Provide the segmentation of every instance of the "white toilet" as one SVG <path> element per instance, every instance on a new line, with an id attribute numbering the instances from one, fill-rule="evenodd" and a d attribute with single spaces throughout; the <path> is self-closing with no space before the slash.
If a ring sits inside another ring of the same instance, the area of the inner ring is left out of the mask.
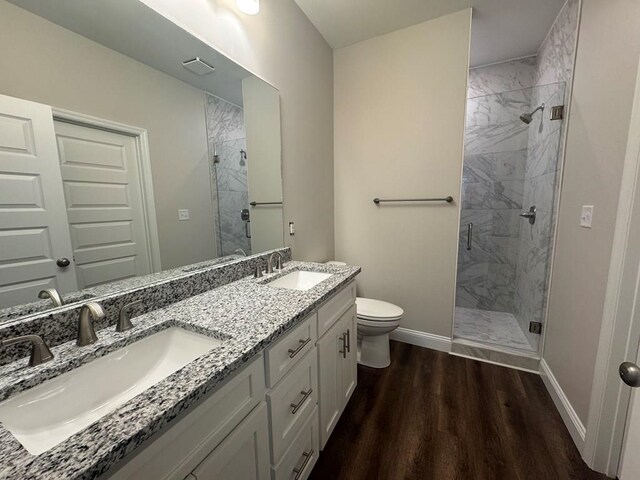
<path id="1" fill-rule="evenodd" d="M 387 368 L 390 364 L 389 333 L 398 328 L 403 313 L 403 309 L 393 304 L 378 300 L 358 297 L 356 300 L 357 308 L 358 358 L 359 364 L 375 368 Z M 341 265 L 347 265 L 343 262 L 331 261 L 326 264 Z"/>
<path id="2" fill-rule="evenodd" d="M 358 354 L 358 363 L 367 366 L 377 368 L 384 368 L 390 365 L 389 333 L 398 328 L 403 313 L 403 309 L 393 304 L 378 300 L 358 297 L 356 300 L 357 308 Z"/>

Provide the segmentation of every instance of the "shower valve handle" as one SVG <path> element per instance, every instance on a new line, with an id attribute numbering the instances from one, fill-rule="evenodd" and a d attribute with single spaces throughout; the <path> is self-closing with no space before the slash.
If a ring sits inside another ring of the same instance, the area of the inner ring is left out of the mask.
<path id="1" fill-rule="evenodd" d="M 535 224 L 537 214 L 537 210 L 535 206 L 531 206 L 529 210 L 530 211 L 523 212 L 519 214 L 519 216 L 528 219 L 528 220 L 531 225 Z"/>

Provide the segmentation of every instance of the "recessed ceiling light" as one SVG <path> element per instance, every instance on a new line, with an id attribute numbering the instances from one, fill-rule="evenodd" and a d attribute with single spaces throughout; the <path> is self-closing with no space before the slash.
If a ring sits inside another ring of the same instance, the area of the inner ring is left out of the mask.
<path id="1" fill-rule="evenodd" d="M 208 74 L 214 71 L 216 68 L 208 64 L 202 60 L 198 57 L 193 58 L 193 59 L 182 62 L 183 67 L 184 67 L 197 75 L 203 75 Z"/>
<path id="2" fill-rule="evenodd" d="M 259 0 L 236 0 L 236 5 L 239 10 L 243 13 L 250 15 L 254 15 L 258 13 L 260 9 Z"/>

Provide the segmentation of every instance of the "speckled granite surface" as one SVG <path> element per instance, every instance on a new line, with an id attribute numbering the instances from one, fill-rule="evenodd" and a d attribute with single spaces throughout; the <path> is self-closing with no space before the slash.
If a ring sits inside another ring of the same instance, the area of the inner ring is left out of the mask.
<path id="1" fill-rule="evenodd" d="M 131 310 L 133 315 L 137 315 L 160 308 L 240 279 L 252 273 L 257 263 L 265 266 L 266 258 L 274 251 L 270 251 L 247 257 L 225 257 L 225 263 L 219 264 L 217 259 L 145 276 L 137 277 L 82 291 L 94 295 L 90 300 L 99 302 L 105 311 L 105 318 L 94 323 L 95 330 L 100 330 L 115 324 L 120 307 L 135 300 L 142 300 L 141 304 Z M 0 324 L 0 339 L 29 334 L 36 334 L 41 336 L 49 346 L 56 346 L 75 338 L 81 302 L 25 317 Z M 0 366 L 29 355 L 29 346 L 20 344 L 0 349 Z M 283 254 L 285 260 L 290 260 L 292 251 L 288 248 L 276 249 Z"/>
<path id="2" fill-rule="evenodd" d="M 0 309 L 0 321 L 13 320 L 52 310 L 68 310 L 74 303 L 86 301 L 93 298 L 116 294 L 120 292 L 143 287 L 161 282 L 193 272 L 244 258 L 242 255 L 233 255 L 216 258 L 177 268 L 165 270 L 159 272 L 107 283 L 75 292 L 62 295 L 65 303 L 62 309 L 58 307 L 53 307 L 50 300 L 40 300 L 25 304 Z"/>
<path id="3" fill-rule="evenodd" d="M 177 326 L 225 340 L 223 345 L 202 356 L 116 410 L 50 450 L 38 456 L 30 455 L 6 429 L 0 427 L 0 479 L 92 479 L 105 472 L 173 419 L 208 393 L 233 372 L 242 366 L 349 282 L 360 272 L 359 267 L 348 267 L 289 261 L 283 272 L 259 279 L 248 277 L 134 318 L 134 330 L 118 334 L 111 328 L 99 332 L 99 342 L 79 349 L 72 341 L 54 348 L 55 360 L 39 367 L 27 368 L 25 359 L 0 367 L 0 398 L 4 398 L 165 328 Z M 270 286 L 267 281 L 300 269 L 334 274 L 330 278 L 306 291 L 295 291 Z"/>

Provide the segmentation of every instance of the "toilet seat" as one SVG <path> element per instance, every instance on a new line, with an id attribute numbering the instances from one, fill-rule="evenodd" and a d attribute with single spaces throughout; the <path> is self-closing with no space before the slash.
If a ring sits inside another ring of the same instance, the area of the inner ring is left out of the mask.
<path id="1" fill-rule="evenodd" d="M 360 297 L 356 297 L 357 312 L 357 316 L 359 320 L 370 322 L 390 322 L 400 320 L 404 312 L 402 308 L 390 303 L 378 300 Z"/>
<path id="2" fill-rule="evenodd" d="M 380 327 L 385 328 L 391 326 L 395 323 L 399 325 L 401 318 L 393 319 L 386 319 L 382 321 L 379 319 L 375 320 L 365 319 L 358 317 L 357 319 L 357 323 L 359 326 L 374 327 Z"/>

